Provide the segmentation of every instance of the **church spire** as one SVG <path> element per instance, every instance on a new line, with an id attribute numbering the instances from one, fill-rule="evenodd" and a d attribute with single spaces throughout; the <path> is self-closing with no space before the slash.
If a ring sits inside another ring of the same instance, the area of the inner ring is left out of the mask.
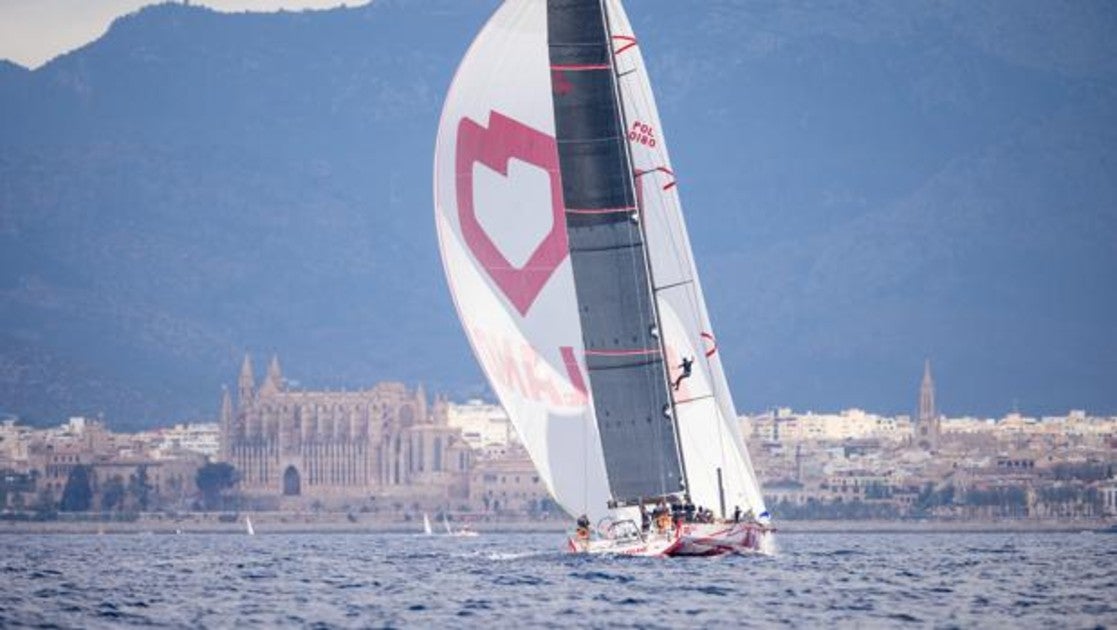
<path id="1" fill-rule="evenodd" d="M 919 446 L 927 450 L 938 451 L 941 429 L 940 425 L 941 421 L 935 403 L 935 388 L 931 372 L 930 362 L 927 358 L 925 362 L 923 378 L 921 383 L 920 392 L 918 421 L 916 425 L 919 438 Z"/>
<path id="2" fill-rule="evenodd" d="M 424 385 L 420 382 L 417 387 L 415 398 L 416 398 L 417 408 L 417 416 L 420 422 L 424 423 L 428 423 L 431 419 L 428 413 L 428 401 Z"/>
<path id="3" fill-rule="evenodd" d="M 269 365 L 267 375 L 267 379 L 273 382 L 278 387 L 282 385 L 283 381 L 282 373 L 277 353 L 274 354 Z"/>
<path id="4" fill-rule="evenodd" d="M 233 417 L 233 410 L 230 392 L 227 386 L 223 385 L 222 388 L 222 399 L 220 420 L 223 426 L 231 424 Z"/>
<path id="5" fill-rule="evenodd" d="M 919 418 L 920 422 L 930 420 L 936 416 L 935 403 L 935 392 L 933 379 L 931 373 L 930 361 L 926 358 L 925 363 L 925 368 L 920 391 Z"/>
<path id="6" fill-rule="evenodd" d="M 242 365 L 238 381 L 238 404 L 243 406 L 253 399 L 254 395 L 254 377 L 251 359 L 250 355 L 246 352 Z"/>
<path id="7" fill-rule="evenodd" d="M 269 364 L 265 380 L 261 388 L 261 394 L 273 394 L 283 391 L 283 377 L 277 353 L 273 355 Z"/>

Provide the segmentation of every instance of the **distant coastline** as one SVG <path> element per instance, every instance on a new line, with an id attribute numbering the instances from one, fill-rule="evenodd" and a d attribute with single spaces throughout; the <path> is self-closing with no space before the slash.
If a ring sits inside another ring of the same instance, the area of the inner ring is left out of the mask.
<path id="1" fill-rule="evenodd" d="M 246 512 L 231 520 L 214 513 L 184 515 L 176 519 L 164 517 L 144 517 L 131 521 L 0 521 L 0 534 L 45 534 L 78 535 L 119 534 L 245 534 L 244 515 L 251 516 L 256 533 L 391 534 L 421 534 L 421 520 L 350 519 L 344 513 L 320 513 Z M 894 533 L 1066 533 L 1089 532 L 1105 529 L 1115 524 L 1113 520 L 1097 519 L 1005 519 L 964 521 L 952 520 L 789 520 L 775 523 L 780 534 Z M 489 521 L 469 521 L 467 525 L 481 533 L 563 533 L 572 526 L 562 519 L 538 520 L 509 518 Z M 455 521 L 459 527 L 463 521 Z"/>

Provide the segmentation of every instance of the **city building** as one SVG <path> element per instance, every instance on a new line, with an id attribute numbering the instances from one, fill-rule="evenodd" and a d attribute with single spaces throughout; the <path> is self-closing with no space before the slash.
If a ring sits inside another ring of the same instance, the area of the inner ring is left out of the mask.
<path id="1" fill-rule="evenodd" d="M 158 456 L 169 456 L 183 452 L 195 453 L 215 459 L 220 453 L 221 425 L 215 422 L 195 423 L 176 424 L 172 427 L 156 430 L 151 440 L 151 449 Z"/>
<path id="2" fill-rule="evenodd" d="M 507 414 L 500 405 L 484 403 L 480 400 L 474 399 L 462 404 L 449 403 L 447 412 L 449 426 L 461 429 L 463 439 L 476 450 L 484 450 L 490 447 L 505 447 L 518 441 L 515 430 Z"/>
<path id="3" fill-rule="evenodd" d="M 509 512 L 514 513 L 536 513 L 544 510 L 544 505 L 550 503 L 550 495 L 524 448 L 516 446 L 512 448 L 500 458 L 480 460 L 475 465 L 472 475 L 469 498 L 474 510 L 495 513 Z"/>
<path id="4" fill-rule="evenodd" d="M 287 506 L 313 501 L 326 506 L 381 499 L 394 503 L 438 505 L 467 495 L 472 452 L 461 436 L 461 430 L 448 424 L 447 401 L 437 400 L 431 409 L 421 386 L 416 392 L 399 383 L 380 383 L 369 389 L 356 391 L 307 391 L 287 388 L 277 358 L 272 359 L 263 382 L 257 390 L 250 357 L 246 356 L 240 374 L 235 408 L 228 391 L 224 393 L 221 414 L 221 459 L 232 464 L 239 473 L 239 491 L 251 498 L 283 500 Z"/>

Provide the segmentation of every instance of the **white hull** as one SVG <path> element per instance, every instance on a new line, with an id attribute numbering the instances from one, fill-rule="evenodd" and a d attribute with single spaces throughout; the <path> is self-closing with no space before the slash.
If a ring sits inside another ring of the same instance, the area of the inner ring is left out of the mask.
<path id="1" fill-rule="evenodd" d="M 762 553 L 764 541 L 775 530 L 755 523 L 687 523 L 666 532 L 649 532 L 636 536 L 617 538 L 602 537 L 586 540 L 573 537 L 568 540 L 568 549 L 574 553 L 607 554 L 656 557 L 679 556 L 712 556 L 733 553 L 743 554 Z"/>

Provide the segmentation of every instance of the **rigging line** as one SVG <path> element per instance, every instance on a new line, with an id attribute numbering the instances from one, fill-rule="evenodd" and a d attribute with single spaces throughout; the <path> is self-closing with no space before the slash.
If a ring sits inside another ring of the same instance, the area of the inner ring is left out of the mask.
<path id="1" fill-rule="evenodd" d="M 715 396 L 712 392 L 711 394 L 702 395 L 676 401 L 676 406 L 707 399 L 715 398 Z"/>
<path id="2" fill-rule="evenodd" d="M 693 283 L 693 279 L 688 279 L 680 281 L 656 287 L 656 293 L 668 290 L 681 286 L 688 285 Z"/>
<path id="3" fill-rule="evenodd" d="M 661 353 L 660 348 L 650 348 L 648 349 L 628 349 L 606 350 L 585 350 L 586 356 L 616 357 L 631 356 L 641 356 L 652 355 Z"/>
<path id="4" fill-rule="evenodd" d="M 572 214 L 599 215 L 604 214 L 629 213 L 639 210 L 635 205 L 626 206 L 613 208 L 584 209 L 586 208 L 566 208 L 565 212 Z"/>
<path id="5" fill-rule="evenodd" d="M 589 422 L 583 413 L 582 424 L 582 448 L 581 453 L 583 465 L 583 490 L 582 513 L 587 514 L 590 512 L 588 504 L 588 488 L 589 484 L 588 471 L 589 449 L 589 440 L 588 436 L 590 428 L 590 420 Z M 593 407 L 590 399 L 589 392 L 587 392 L 587 410 Z M 575 360 L 575 369 L 580 369 L 577 365 Z M 589 378 L 587 373 L 587 379 Z"/>

